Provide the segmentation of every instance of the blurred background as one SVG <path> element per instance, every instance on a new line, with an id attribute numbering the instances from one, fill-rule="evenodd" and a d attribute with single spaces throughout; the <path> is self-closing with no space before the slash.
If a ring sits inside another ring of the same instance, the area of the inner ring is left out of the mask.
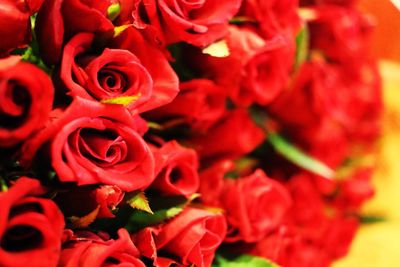
<path id="1" fill-rule="evenodd" d="M 400 8 L 400 0 L 360 0 L 360 8 L 374 16 L 377 23 L 372 42 L 372 53 L 380 59 L 380 67 L 383 80 L 384 91 L 385 111 L 383 121 L 383 135 L 380 141 L 377 159 L 377 169 L 373 181 L 376 188 L 376 195 L 370 202 L 366 204 L 363 210 L 364 215 L 373 216 L 384 218 L 384 221 L 363 225 L 355 238 L 348 256 L 334 264 L 334 267 L 395 267 L 400 266 Z"/>

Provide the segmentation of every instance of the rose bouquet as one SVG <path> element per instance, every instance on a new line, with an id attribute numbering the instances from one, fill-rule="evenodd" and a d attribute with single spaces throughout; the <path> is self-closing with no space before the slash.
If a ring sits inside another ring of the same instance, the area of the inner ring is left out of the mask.
<path id="1" fill-rule="evenodd" d="M 360 207 L 374 192 L 369 180 L 373 169 L 367 160 L 379 131 L 381 104 L 380 80 L 375 61 L 368 54 L 368 38 L 373 25 L 371 18 L 357 10 L 355 1 L 323 0 L 224 0 L 218 1 L 146 0 L 5 0 L 0 2 L 0 201 L 0 266 L 219 266 L 329 266 L 332 261 L 345 255 L 361 220 Z"/>

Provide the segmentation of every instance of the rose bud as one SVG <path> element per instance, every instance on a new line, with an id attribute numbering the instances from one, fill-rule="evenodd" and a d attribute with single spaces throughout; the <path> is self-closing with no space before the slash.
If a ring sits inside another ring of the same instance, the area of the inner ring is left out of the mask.
<path id="1" fill-rule="evenodd" d="M 142 255 L 153 260 L 155 266 L 169 266 L 174 263 L 181 264 L 187 266 L 192 264 L 199 267 L 210 267 L 216 250 L 221 243 L 226 233 L 226 222 L 223 214 L 217 214 L 204 210 L 192 208 L 186 208 L 182 213 L 168 223 L 157 228 L 145 228 L 132 237 Z M 174 259 L 167 258 L 160 255 L 172 255 Z"/>
<path id="2" fill-rule="evenodd" d="M 127 231 L 121 228 L 118 232 L 118 239 L 115 240 L 111 239 L 105 239 L 89 232 L 89 233 L 82 232 L 75 235 L 70 240 L 63 244 L 60 261 L 58 266 L 63 267 L 76 267 L 74 266 L 88 267 L 119 266 L 145 267 L 145 265 L 139 258 L 139 251 L 132 242 Z"/>
<path id="3" fill-rule="evenodd" d="M 231 159 L 239 157 L 250 152 L 260 145 L 265 138 L 264 131 L 257 127 L 250 117 L 246 110 L 242 109 L 237 109 L 226 113 L 224 117 L 217 123 L 205 134 L 194 136 L 190 141 L 203 160 L 211 157 L 220 158 L 227 158 Z"/>
<path id="4" fill-rule="evenodd" d="M 219 120 L 225 111 L 226 95 L 223 88 L 216 85 L 213 81 L 205 79 L 194 79 L 187 82 L 180 83 L 180 91 L 176 98 L 170 103 L 146 114 L 146 117 L 152 120 L 160 120 L 164 121 L 173 120 L 182 120 L 192 128 L 192 130 L 205 132 L 216 122 Z"/>
<path id="5" fill-rule="evenodd" d="M 20 57 L 10 57 L 0 60 L 0 147 L 10 147 L 24 141 L 41 128 L 43 127 L 47 120 L 53 104 L 54 91 L 52 83 L 48 75 L 35 66 L 31 64 L 20 61 Z"/>
<path id="6" fill-rule="evenodd" d="M 172 141 L 165 144 L 160 148 L 153 151 L 156 161 L 156 178 L 150 187 L 166 195 L 183 195 L 188 197 L 196 192 L 199 186 L 199 179 L 197 171 L 198 167 L 198 160 L 196 152 L 192 149 L 181 146 L 175 141 Z"/>
<path id="7" fill-rule="evenodd" d="M 112 37 L 114 32 L 114 26 L 110 18 L 115 15 L 108 12 L 111 5 L 119 5 L 119 0 L 98 0 L 94 1 L 74 0 L 46 0 L 38 13 L 35 30 L 37 36 L 42 58 L 49 64 L 53 64 L 58 63 L 62 55 L 62 47 L 65 41 L 80 32 L 94 33 L 99 35 Z M 81 22 L 84 17 L 84 23 Z"/>
<path id="8" fill-rule="evenodd" d="M 124 30 L 113 42 L 111 47 L 129 51 L 133 54 L 140 60 L 140 62 L 146 69 L 150 75 L 153 81 L 153 91 L 150 100 L 140 108 L 140 111 L 147 111 L 162 106 L 171 102 L 179 92 L 179 79 L 162 52 L 150 43 L 142 36 L 140 32 L 131 27 Z"/>
<path id="9" fill-rule="evenodd" d="M 37 197 L 37 195 L 45 193 L 45 189 L 41 187 L 39 181 L 26 177 L 20 177 L 8 191 L 0 193 L 0 200 L 2 204 L 0 211 L 0 266 L 7 266 L 57 266 L 61 249 L 61 242 L 64 226 L 64 220 L 63 215 L 52 200 Z"/>
<path id="10" fill-rule="evenodd" d="M 28 44 L 31 38 L 31 31 L 30 16 L 37 12 L 42 4 L 43 0 L 25 0 L 21 1 L 9 0 L 3 0 L 0 4 L 0 37 L 1 41 L 0 46 L 0 56 L 6 55 L 10 51 L 23 45 Z"/>
<path id="11" fill-rule="evenodd" d="M 79 96 L 83 98 L 102 101 L 120 97 L 136 97 L 126 107 L 132 111 L 139 108 L 148 101 L 152 95 L 153 81 L 149 73 L 136 56 L 127 50 L 115 49 L 106 49 L 99 55 L 89 52 L 94 40 L 94 35 L 89 33 L 80 33 L 73 37 L 65 46 L 62 59 L 60 75 L 63 82 L 73 97 Z"/>
<path id="12" fill-rule="evenodd" d="M 226 211 L 226 216 L 228 224 L 228 232 L 225 241 L 230 242 L 242 241 L 249 242 L 255 242 L 261 239 L 267 234 L 278 226 L 291 205 L 291 201 L 290 194 L 282 184 L 275 180 L 268 178 L 263 171 L 257 170 L 249 176 L 240 178 L 235 180 L 229 179 L 225 180 L 225 184 L 220 196 L 221 207 Z"/>
<path id="13" fill-rule="evenodd" d="M 197 46 L 205 46 L 223 37 L 227 32 L 228 21 L 236 14 L 241 4 L 241 0 L 224 0 L 218 3 L 211 0 L 207 0 L 196 2 L 187 2 L 180 0 L 174 3 L 163 0 L 153 0 L 151 1 L 140 1 L 137 9 L 138 11 L 136 16 L 134 16 L 134 24 L 147 26 L 148 31 L 157 32 L 155 38 L 159 37 L 161 42 L 168 44 L 176 43 L 182 41 Z"/>
<path id="14" fill-rule="evenodd" d="M 43 130 L 26 143 L 22 150 L 20 162 L 24 166 L 29 166 L 39 148 L 48 143 L 44 148 L 50 156 L 51 164 L 61 182 L 76 182 L 79 186 L 99 183 L 118 186 L 125 191 L 132 191 L 146 188 L 154 179 L 154 158 L 142 136 L 147 129 L 145 122 L 138 116 L 132 117 L 126 109 L 119 105 L 106 105 L 77 97 L 67 109 L 57 117 Z"/>
<path id="15" fill-rule="evenodd" d="M 89 186 L 77 187 L 71 190 L 58 192 L 54 200 L 67 218 L 72 216 L 81 217 L 87 215 L 97 209 L 96 218 L 111 218 L 115 217 L 111 211 L 115 209 L 118 204 L 122 201 L 124 194 L 120 188 L 114 185 L 104 185 L 97 187 Z"/>

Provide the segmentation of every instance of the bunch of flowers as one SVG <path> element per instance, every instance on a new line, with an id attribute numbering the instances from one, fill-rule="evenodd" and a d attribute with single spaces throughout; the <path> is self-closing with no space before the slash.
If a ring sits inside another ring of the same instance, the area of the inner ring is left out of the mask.
<path id="1" fill-rule="evenodd" d="M 379 120 L 382 107 L 379 77 L 374 59 L 368 56 L 368 38 L 374 21 L 358 11 L 354 1 L 328 0 L 211 0 L 5 0 L 0 2 L 0 180 L 0 266 L 198 266 L 287 266 L 324 267 L 345 254 L 361 220 L 359 206 L 374 193 L 370 183 L 372 168 L 364 160 L 379 133 Z"/>

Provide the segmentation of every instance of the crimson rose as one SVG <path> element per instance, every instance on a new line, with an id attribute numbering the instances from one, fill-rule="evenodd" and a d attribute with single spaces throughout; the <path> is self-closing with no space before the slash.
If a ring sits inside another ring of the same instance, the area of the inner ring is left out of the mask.
<path id="1" fill-rule="evenodd" d="M 180 83 L 180 91 L 176 98 L 170 103 L 152 111 L 146 114 L 146 117 L 152 120 L 159 120 L 163 121 L 174 120 L 181 120 L 190 126 L 193 130 L 205 132 L 221 118 L 225 111 L 226 95 L 225 88 L 217 85 L 211 80 L 205 79 L 194 79 L 189 81 Z"/>
<path id="2" fill-rule="evenodd" d="M 66 45 L 63 51 L 63 56 L 61 66 L 60 75 L 65 85 L 70 91 L 71 95 L 100 101 L 120 97 L 135 97 L 128 106 L 131 111 L 141 107 L 152 97 L 153 81 L 149 73 L 136 56 L 127 50 L 115 49 L 110 49 L 106 48 L 100 56 L 90 52 L 91 46 L 94 40 L 94 35 L 89 33 L 80 33 L 73 37 Z"/>
<path id="3" fill-rule="evenodd" d="M 5 147 L 9 147 L 21 142 L 43 127 L 47 120 L 53 104 L 54 91 L 52 83 L 49 77 L 42 70 L 31 64 L 20 61 L 20 57 L 10 57 L 0 60 L 0 146 Z"/>
<path id="4" fill-rule="evenodd" d="M 77 33 L 82 32 L 95 33 L 112 37 L 114 28 L 112 21 L 109 17 L 108 8 L 113 4 L 119 4 L 119 0 L 98 0 L 94 1 L 76 0 L 45 0 L 43 6 L 38 13 L 35 30 L 40 48 L 41 55 L 46 62 L 50 64 L 58 63 L 62 54 L 62 47 L 65 41 Z M 81 21 L 84 17 L 84 22 Z"/>
<path id="5" fill-rule="evenodd" d="M 99 183 L 115 185 L 126 191 L 131 191 L 145 188 L 154 180 L 154 158 L 148 146 L 141 136 L 146 130 L 146 126 L 140 116 L 132 117 L 126 109 L 119 105 L 106 105 L 76 97 L 74 101 L 62 114 L 57 116 L 45 129 L 28 141 L 22 149 L 21 161 L 24 166 L 28 166 L 37 151 L 45 142 L 50 142 L 49 151 L 51 158 L 51 164 L 62 182 L 75 182 L 79 185 L 95 184 Z"/>
<path id="6" fill-rule="evenodd" d="M 166 195 L 183 195 L 188 197 L 196 192 L 199 186 L 199 179 L 197 171 L 198 165 L 198 160 L 196 152 L 192 149 L 186 148 L 180 145 L 176 141 L 172 141 L 165 144 L 160 149 L 154 149 L 154 151 L 156 162 L 156 178 L 151 187 Z"/>
<path id="7" fill-rule="evenodd" d="M 153 259 L 155 266 L 169 266 L 173 264 L 180 263 L 186 266 L 193 264 L 199 267 L 210 266 L 214 257 L 215 252 L 225 236 L 226 232 L 226 223 L 223 214 L 215 214 L 208 211 L 192 208 L 186 208 L 180 215 L 166 224 L 156 228 L 145 228 L 132 237 L 138 248 L 143 256 Z M 163 255 L 173 255 L 178 262 L 164 256 Z"/>
<path id="8" fill-rule="evenodd" d="M 151 33 L 157 32 L 156 37 L 162 42 L 168 44 L 175 43 L 183 41 L 196 46 L 205 46 L 223 37 L 227 32 L 228 21 L 236 14 L 241 4 L 241 0 L 225 0 L 217 2 L 212 0 L 206 0 L 195 2 L 189 2 L 181 0 L 174 2 L 163 0 L 155 0 L 147 1 L 139 0 L 139 3 L 135 3 L 136 7 L 133 13 L 134 25 L 140 28 L 148 28 Z"/>
<path id="9" fill-rule="evenodd" d="M 59 210 L 53 201 L 35 196 L 45 193 L 44 188 L 40 186 L 39 181 L 26 177 L 20 177 L 8 191 L 0 193 L 0 201 L 2 206 L 0 210 L 0 238 L 1 242 L 0 251 L 0 266 L 31 266 L 35 267 L 44 266 L 57 266 L 61 249 L 61 240 L 64 227 L 64 220 L 63 215 Z"/>
<path id="10" fill-rule="evenodd" d="M 128 233 L 125 229 L 121 229 L 117 232 L 119 238 L 115 240 L 98 236 L 90 232 L 83 232 L 77 233 L 64 243 L 59 264 L 60 267 L 74 267 L 78 266 L 85 267 L 103 267 L 120 266 L 141 267 L 145 267 L 144 263 L 139 258 L 139 252 L 130 238 Z"/>
<path id="11" fill-rule="evenodd" d="M 209 129 L 208 133 L 213 133 L 211 134 L 199 134 L 190 140 L 196 150 L 202 158 L 236 158 L 252 151 L 264 140 L 265 136 L 264 132 L 259 127 L 255 125 L 247 111 L 243 109 L 236 109 L 226 113 L 222 119 Z"/>
<path id="12" fill-rule="evenodd" d="M 30 41 L 31 37 L 31 31 L 30 16 L 37 12 L 42 4 L 44 0 L 25 0 L 21 1 L 9 0 L 3 0 L 0 4 L 0 37 L 1 41 L 0 46 L 0 56 L 7 54 L 11 50 L 20 46 L 25 45 Z"/>
<path id="13" fill-rule="evenodd" d="M 226 179 L 221 181 L 223 178 L 218 171 L 230 166 L 226 163 L 217 165 L 219 168 L 213 168 L 214 175 L 202 173 L 201 177 L 202 189 L 210 189 L 210 194 L 214 195 L 213 192 L 218 191 L 219 195 L 208 204 L 215 204 L 225 210 L 228 224 L 228 232 L 225 241 L 230 242 L 242 241 L 249 242 L 255 242 L 260 240 L 279 225 L 291 204 L 291 199 L 289 193 L 282 184 L 277 181 L 267 177 L 262 170 L 257 170 L 251 175 L 233 180 L 234 179 Z M 203 196 L 209 193 L 206 191 L 200 191 Z M 209 198 L 203 198 L 204 201 Z"/>

